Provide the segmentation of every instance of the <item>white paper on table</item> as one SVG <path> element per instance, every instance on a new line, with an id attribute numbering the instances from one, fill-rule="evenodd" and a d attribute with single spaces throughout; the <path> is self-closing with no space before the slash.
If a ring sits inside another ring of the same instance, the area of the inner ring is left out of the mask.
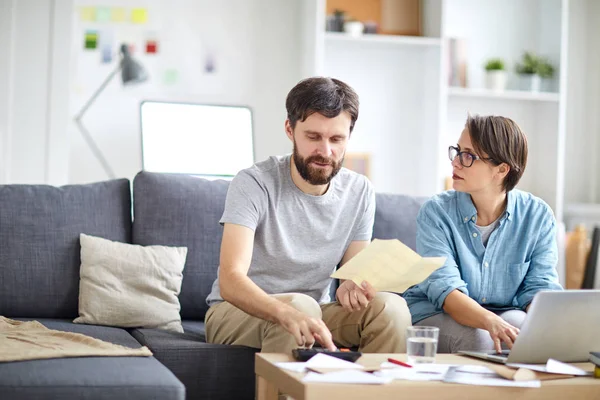
<path id="1" fill-rule="evenodd" d="M 387 377 L 391 377 L 394 379 L 420 381 L 442 381 L 448 369 L 455 365 L 447 364 L 416 364 L 411 368 L 396 365 L 392 363 L 385 362 L 381 364 L 381 370 L 374 373 L 378 376 Z"/>
<path id="2" fill-rule="evenodd" d="M 383 240 L 375 238 L 367 247 L 362 250 L 331 275 L 333 278 L 353 280 L 359 287 L 363 281 L 367 281 L 378 291 L 387 291 L 401 293 L 410 287 L 423 281 L 434 271 L 441 267 L 445 263 L 446 257 L 422 257 L 403 243 L 396 239 Z"/>
<path id="3" fill-rule="evenodd" d="M 339 383 L 358 384 L 385 384 L 390 382 L 394 379 L 390 377 L 380 377 L 370 373 L 353 369 L 346 370 L 326 373 L 322 374 L 310 372 L 303 378 L 303 382 Z"/>
<path id="4" fill-rule="evenodd" d="M 324 354 L 319 353 L 308 360 L 305 364 L 305 368 L 334 369 L 361 369 L 365 368 L 361 365 L 334 357 Z"/>
<path id="5" fill-rule="evenodd" d="M 553 359 L 549 359 L 546 364 L 529 364 L 515 363 L 505 364 L 509 367 L 516 368 L 524 368 L 536 371 L 557 374 L 584 376 L 592 375 L 592 373 L 562 362 Z"/>
<path id="6" fill-rule="evenodd" d="M 486 367 L 480 366 L 462 366 L 460 367 L 453 367 L 449 368 L 443 381 L 449 383 L 467 384 L 471 385 L 486 386 L 506 386 L 515 387 L 538 388 L 542 386 L 539 380 L 521 381 L 508 380 L 490 370 Z"/>
<path id="7" fill-rule="evenodd" d="M 276 366 L 283 369 L 295 372 L 305 372 L 306 370 L 305 366 L 306 362 L 279 362 L 274 364 L 276 365 Z"/>

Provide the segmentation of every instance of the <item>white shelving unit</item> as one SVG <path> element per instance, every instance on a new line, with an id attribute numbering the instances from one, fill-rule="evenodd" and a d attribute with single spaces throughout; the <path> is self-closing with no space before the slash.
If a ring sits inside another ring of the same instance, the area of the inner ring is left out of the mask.
<path id="1" fill-rule="evenodd" d="M 444 179 L 451 173 L 446 147 L 456 142 L 468 114 L 490 114 L 507 116 L 515 120 L 528 135 L 529 153 L 527 169 L 518 187 L 542 198 L 552 207 L 558 220 L 562 221 L 565 196 L 569 202 L 600 201 L 599 164 L 595 156 L 600 147 L 600 140 L 591 138 L 591 133 L 578 131 L 571 141 L 572 130 L 587 129 L 599 136 L 600 116 L 595 116 L 600 105 L 600 76 L 589 67 L 590 63 L 600 71 L 600 55 L 590 38 L 600 36 L 600 4 L 593 0 L 422 0 L 423 37 L 365 35 L 358 37 L 324 31 L 326 0 L 313 0 L 304 3 L 305 32 L 309 32 L 303 43 L 305 76 L 316 75 L 334 76 L 346 81 L 356 89 L 361 99 L 360 116 L 347 151 L 371 153 L 372 159 L 371 178 L 377 191 L 429 196 L 443 190 Z M 542 87 L 550 91 L 533 92 L 520 90 L 514 67 L 526 50 L 549 58 L 555 69 L 554 77 Z M 468 84 L 466 88 L 448 86 L 448 38 L 460 38 L 466 41 Z M 509 83 L 506 91 L 496 92 L 485 89 L 483 65 L 491 57 L 503 57 L 509 72 Z M 571 92 L 577 85 L 589 95 Z M 580 74 L 587 74 L 590 85 L 584 84 Z M 578 159 L 576 152 L 587 154 L 584 160 Z M 577 68 L 570 73 L 571 62 Z"/>
<path id="2" fill-rule="evenodd" d="M 441 38 L 427 37 L 404 36 L 386 35 L 364 35 L 356 37 L 344 33 L 334 32 L 325 32 L 325 40 L 330 43 L 341 42 L 348 43 L 346 42 L 372 44 L 374 45 L 379 44 L 388 44 L 392 46 L 441 46 Z"/>
<path id="3" fill-rule="evenodd" d="M 560 98 L 559 93 L 543 92 L 536 92 L 517 90 L 494 91 L 486 89 L 478 88 L 474 89 L 457 87 L 448 87 L 448 95 L 451 97 L 459 97 L 483 99 L 519 100 L 528 101 L 555 102 L 559 102 Z"/>

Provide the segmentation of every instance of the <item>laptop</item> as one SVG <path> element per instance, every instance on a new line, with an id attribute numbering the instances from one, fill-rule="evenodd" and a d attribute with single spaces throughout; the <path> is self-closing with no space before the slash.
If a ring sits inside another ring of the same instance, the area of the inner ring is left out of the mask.
<path id="1" fill-rule="evenodd" d="M 563 291 L 540 291 L 534 297 L 530 309 L 511 350 L 506 350 L 499 354 L 494 351 L 487 352 L 465 351 L 458 351 L 459 354 L 504 364 L 518 363 L 539 364 L 545 364 L 549 358 L 564 362 L 588 362 L 590 351 L 600 351 L 600 290 L 567 290 Z"/>

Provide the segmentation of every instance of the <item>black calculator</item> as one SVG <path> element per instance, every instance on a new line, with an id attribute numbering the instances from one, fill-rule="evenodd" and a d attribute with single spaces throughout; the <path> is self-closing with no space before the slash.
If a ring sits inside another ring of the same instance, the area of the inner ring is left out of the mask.
<path id="1" fill-rule="evenodd" d="M 332 351 L 322 348 L 318 347 L 314 347 L 309 349 L 305 348 L 298 348 L 292 350 L 292 354 L 295 360 L 303 362 L 308 360 L 314 356 L 318 354 L 323 354 L 334 357 L 351 362 L 355 362 L 362 354 L 361 352 L 345 350 Z"/>

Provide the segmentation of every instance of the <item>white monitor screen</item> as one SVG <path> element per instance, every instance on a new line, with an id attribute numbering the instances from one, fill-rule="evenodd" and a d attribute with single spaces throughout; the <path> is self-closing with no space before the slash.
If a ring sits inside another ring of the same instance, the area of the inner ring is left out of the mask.
<path id="1" fill-rule="evenodd" d="M 142 157 L 144 170 L 155 172 L 178 173 L 212 176 L 231 177 L 241 170 L 252 165 L 254 161 L 252 119 L 251 110 L 246 107 L 143 101 L 141 107 Z"/>

